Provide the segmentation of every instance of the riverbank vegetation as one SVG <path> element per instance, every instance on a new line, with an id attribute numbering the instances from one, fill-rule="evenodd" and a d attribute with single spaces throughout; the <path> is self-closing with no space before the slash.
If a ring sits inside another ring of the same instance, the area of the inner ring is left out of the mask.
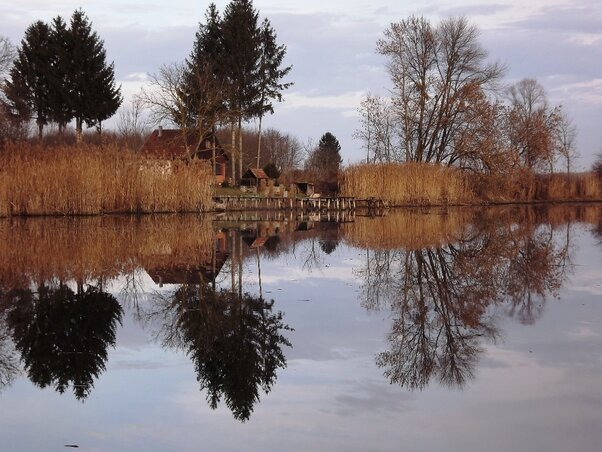
<path id="1" fill-rule="evenodd" d="M 392 206 L 467 204 L 483 204 L 535 202 L 602 201 L 602 179 L 595 172 L 571 173 L 536 174 L 523 169 L 504 174 L 479 174 L 463 171 L 457 168 L 440 164 L 410 162 L 408 163 L 364 164 L 350 166 L 341 174 L 341 193 L 346 196 L 365 198 L 373 197 L 385 200 Z"/>
<path id="2" fill-rule="evenodd" d="M 196 212 L 210 209 L 212 191 L 211 182 L 211 169 L 206 162 L 164 161 L 155 161 L 144 159 L 132 152 L 120 150 L 115 146 L 45 147 L 23 143 L 5 145 L 4 150 L 0 155 L 0 216 L 23 215 L 87 215 L 113 212 L 134 213 L 167 212 Z"/>

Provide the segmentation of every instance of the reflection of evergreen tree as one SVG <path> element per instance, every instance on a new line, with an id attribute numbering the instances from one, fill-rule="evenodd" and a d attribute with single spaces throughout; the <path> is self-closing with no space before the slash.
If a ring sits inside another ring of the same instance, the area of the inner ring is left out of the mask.
<path id="1" fill-rule="evenodd" d="M 246 293 L 242 297 L 227 291 L 212 292 L 196 286 L 182 286 L 175 293 L 173 299 L 169 301 L 169 306 L 176 311 L 171 325 L 165 325 L 162 334 L 165 345 L 176 346 L 185 350 L 193 362 L 201 388 L 207 391 L 207 401 L 214 410 L 222 398 L 235 418 L 244 421 L 250 418 L 255 403 L 259 401 L 260 387 L 266 394 L 270 391 L 276 379 L 276 369 L 286 367 L 286 360 L 281 346 L 292 346 L 287 338 L 283 336 L 282 331 L 292 329 L 282 322 L 283 316 L 280 312 L 272 314 L 271 305 Z"/>
<path id="2" fill-rule="evenodd" d="M 338 240 L 333 240 L 321 239 L 319 242 L 321 250 L 326 254 L 330 255 L 331 253 L 335 251 L 338 245 Z"/>
<path id="3" fill-rule="evenodd" d="M 16 348 L 20 352 L 23 363 L 31 381 L 40 387 L 53 386 L 62 394 L 70 385 L 77 399 L 84 399 L 90 394 L 95 379 L 104 371 L 107 358 L 107 347 L 115 345 L 117 323 L 121 324 L 122 308 L 113 296 L 94 287 L 90 287 L 75 294 L 67 285 L 62 284 L 55 288 L 41 286 L 37 294 L 29 290 L 16 290 L 11 293 L 12 303 L 7 319 L 12 331 Z"/>

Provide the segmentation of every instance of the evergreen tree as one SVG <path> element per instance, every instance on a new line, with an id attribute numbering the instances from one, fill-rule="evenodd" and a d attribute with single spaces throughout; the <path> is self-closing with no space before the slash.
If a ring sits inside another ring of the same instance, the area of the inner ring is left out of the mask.
<path id="1" fill-rule="evenodd" d="M 50 27 L 42 21 L 38 21 L 28 27 L 17 53 L 17 57 L 10 71 L 9 77 L 6 82 L 5 93 L 13 109 L 21 116 L 35 115 L 39 136 L 42 137 L 43 129 L 50 119 L 49 76 L 52 70 L 51 31 Z"/>
<path id="2" fill-rule="evenodd" d="M 216 126 L 227 116 L 225 86 L 222 61 L 223 55 L 221 24 L 220 14 L 215 4 L 211 2 L 205 14 L 205 24 L 199 23 L 192 51 L 184 66 L 182 97 L 181 102 L 186 111 L 185 124 L 186 134 L 191 132 L 198 137 L 199 142 L 209 135 L 215 137 Z M 213 139 L 213 160 L 215 160 L 216 143 Z"/>
<path id="3" fill-rule="evenodd" d="M 101 122 L 114 114 L 119 107 L 122 101 L 120 90 L 115 84 L 113 64 L 107 65 L 104 43 L 92 29 L 91 24 L 82 10 L 77 10 L 72 14 L 68 36 L 68 43 L 71 59 L 68 66 L 69 84 L 68 89 L 70 94 L 72 114 L 76 121 L 76 134 L 78 143 L 82 138 L 82 130 L 84 121 L 88 127 L 96 126 L 100 127 Z"/>
<path id="4" fill-rule="evenodd" d="M 73 117 L 70 99 L 70 93 L 68 88 L 70 84 L 70 64 L 66 64 L 71 60 L 70 54 L 69 35 L 69 31 L 66 23 L 60 15 L 53 19 L 50 39 L 51 61 L 52 69 L 48 75 L 48 84 L 49 90 L 48 94 L 50 109 L 50 119 L 58 125 L 61 134 Z"/>
<path id="5" fill-rule="evenodd" d="M 242 175 L 242 122 L 254 116 L 256 112 L 255 108 L 260 97 L 258 86 L 259 65 L 261 56 L 260 37 L 260 30 L 258 26 L 258 14 L 253 7 L 251 0 L 234 0 L 226 7 L 222 23 L 223 67 L 225 80 L 227 84 L 229 109 L 231 113 L 232 135 L 232 147 L 236 149 L 236 142 L 235 125 L 238 131 L 239 175 Z"/>
<path id="6" fill-rule="evenodd" d="M 282 91 L 290 87 L 293 83 L 282 83 L 281 80 L 289 73 L 292 68 L 291 66 L 281 68 L 286 51 L 286 46 L 282 45 L 277 45 L 276 38 L 276 34 L 268 19 L 264 19 L 260 31 L 260 49 L 261 53 L 258 78 L 259 101 L 256 107 L 259 120 L 259 126 L 257 156 L 257 168 L 260 164 L 261 140 L 262 118 L 267 113 L 273 114 L 273 100 L 280 102 L 282 101 Z"/>
<path id="7" fill-rule="evenodd" d="M 328 170 L 338 171 L 342 160 L 340 155 L 341 147 L 336 137 L 332 133 L 328 132 L 321 137 L 315 153 L 315 158 L 317 166 L 321 167 Z"/>

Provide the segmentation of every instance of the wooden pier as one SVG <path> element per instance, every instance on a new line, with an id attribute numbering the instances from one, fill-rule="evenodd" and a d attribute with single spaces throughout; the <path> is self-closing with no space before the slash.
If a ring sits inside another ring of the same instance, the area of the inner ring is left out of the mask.
<path id="1" fill-rule="evenodd" d="M 335 211 L 354 211 L 358 206 L 358 200 L 352 197 L 320 197 L 298 198 L 266 197 L 232 196 L 215 196 L 213 199 L 217 210 L 234 211 L 238 210 L 243 211 L 252 210 L 256 211 L 263 210 L 295 211 L 310 212 Z"/>

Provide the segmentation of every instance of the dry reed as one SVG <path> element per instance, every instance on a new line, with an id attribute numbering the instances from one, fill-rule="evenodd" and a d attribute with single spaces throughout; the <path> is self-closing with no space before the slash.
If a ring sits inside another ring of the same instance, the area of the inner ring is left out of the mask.
<path id="1" fill-rule="evenodd" d="M 548 175 L 540 175 L 536 177 L 536 183 L 537 189 L 536 198 L 539 200 L 560 201 L 583 200 L 602 200 L 602 188 L 601 179 L 593 172 L 582 173 L 564 174 L 559 173 Z"/>
<path id="2" fill-rule="evenodd" d="M 0 283 L 7 284 L 28 280 L 45 281 L 53 279 L 71 280 L 109 279 L 136 269 L 170 265 L 181 265 L 186 266 L 210 259 L 213 240 L 211 217 L 191 215 L 107 216 L 5 219 L 0 220 Z"/>
<path id="3" fill-rule="evenodd" d="M 112 212 L 191 212 L 209 209 L 211 200 L 211 168 L 204 162 L 173 161 L 167 166 L 165 161 L 151 162 L 129 151 L 119 150 L 115 147 L 71 147 L 67 146 L 50 148 L 25 144 L 7 144 L 0 156 L 0 216 L 23 215 L 51 215 L 96 214 Z"/>
<path id="4" fill-rule="evenodd" d="M 343 195 L 364 198 L 374 197 L 388 201 L 392 206 L 417 205 L 435 205 L 464 204 L 474 202 L 475 198 L 464 174 L 456 169 L 434 164 L 418 163 L 392 164 L 363 164 L 351 166 L 344 171 L 341 191 Z"/>

